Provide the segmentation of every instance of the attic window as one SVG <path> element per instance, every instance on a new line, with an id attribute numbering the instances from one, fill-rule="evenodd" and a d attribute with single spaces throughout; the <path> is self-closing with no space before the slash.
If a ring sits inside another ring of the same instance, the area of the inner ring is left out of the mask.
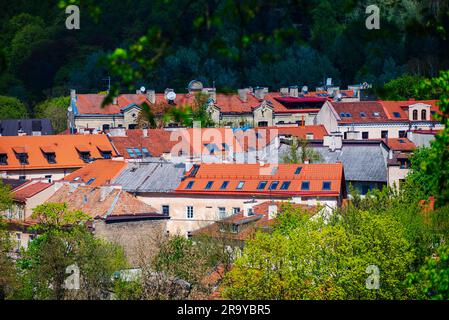
<path id="1" fill-rule="evenodd" d="M 237 190 L 241 190 L 243 187 L 245 182 L 244 181 L 240 181 L 236 188 Z"/>
<path id="2" fill-rule="evenodd" d="M 56 162 L 56 157 L 55 153 L 44 153 L 45 156 L 49 164 L 55 164 Z"/>
<path id="3" fill-rule="evenodd" d="M 290 181 L 284 181 L 281 185 L 280 190 L 288 190 L 289 187 L 291 183 Z"/>
<path id="4" fill-rule="evenodd" d="M 380 117 L 380 113 L 378 112 L 373 112 L 373 116 L 376 117 Z"/>
<path id="5" fill-rule="evenodd" d="M 322 190 L 331 190 L 331 182 L 328 181 L 324 181 L 322 185 Z"/>
<path id="6" fill-rule="evenodd" d="M 399 112 L 393 112 L 393 116 L 396 118 L 400 118 L 401 116 Z"/>
<path id="7" fill-rule="evenodd" d="M 309 190 L 310 188 L 310 182 L 308 181 L 303 181 L 301 184 L 301 190 Z"/>
<path id="8" fill-rule="evenodd" d="M 294 173 L 295 175 L 300 174 L 300 173 L 302 169 L 302 167 L 297 167 L 297 168 Z"/>
<path id="9" fill-rule="evenodd" d="M 79 152 L 80 154 L 80 158 L 85 162 L 89 162 L 90 156 L 90 152 L 88 152 L 82 151 L 84 152 Z"/>
<path id="10" fill-rule="evenodd" d="M 106 159 L 111 159 L 112 157 L 112 152 L 110 151 L 102 151 L 101 153 L 103 158 Z"/>
<path id="11" fill-rule="evenodd" d="M 22 153 L 17 153 L 16 156 L 17 154 L 17 159 L 18 159 L 21 165 L 25 165 L 29 164 L 28 159 L 28 154 L 24 152 Z"/>
<path id="12" fill-rule="evenodd" d="M 93 178 L 89 179 L 86 183 L 86 185 L 88 185 L 92 184 L 95 180 L 95 178 Z"/>
<path id="13" fill-rule="evenodd" d="M 149 152 L 147 148 L 142 148 L 142 151 L 145 157 L 151 157 L 151 153 Z"/>
<path id="14" fill-rule="evenodd" d="M 129 148 L 126 149 L 126 150 L 131 158 L 135 158 L 136 156 L 134 153 L 133 149 Z"/>
<path id="15" fill-rule="evenodd" d="M 205 187 L 206 190 L 208 190 L 212 187 L 213 183 L 213 181 L 208 181 Z"/>
<path id="16" fill-rule="evenodd" d="M 138 148 L 134 148 L 134 151 L 137 156 L 138 157 L 142 157 L 142 153 L 140 149 Z"/>
<path id="17" fill-rule="evenodd" d="M 229 181 L 224 181 L 221 186 L 220 189 L 221 190 L 222 190 L 226 189 L 229 183 Z"/>
<path id="18" fill-rule="evenodd" d="M 270 184 L 269 189 L 270 190 L 276 190 L 277 186 L 278 188 L 279 182 L 280 181 L 274 181 Z"/>
<path id="19" fill-rule="evenodd" d="M 186 187 L 186 189 L 191 189 L 193 187 L 194 183 L 194 181 L 189 181 Z"/>
<path id="20" fill-rule="evenodd" d="M 267 184 L 267 181 L 263 181 L 259 182 L 258 187 L 257 185 L 257 190 L 263 190 Z"/>
<path id="21" fill-rule="evenodd" d="M 346 113 L 346 117 L 352 117 L 352 114 L 350 113 Z"/>
<path id="22" fill-rule="evenodd" d="M 0 153 L 0 165 L 7 165 L 7 154 L 5 153 Z"/>
<path id="23" fill-rule="evenodd" d="M 340 112 L 340 117 L 342 118 L 346 117 L 346 115 L 343 111 L 341 114 Z"/>
<path id="24" fill-rule="evenodd" d="M 365 118 L 366 117 L 366 113 L 364 112 L 360 112 L 360 117 Z"/>

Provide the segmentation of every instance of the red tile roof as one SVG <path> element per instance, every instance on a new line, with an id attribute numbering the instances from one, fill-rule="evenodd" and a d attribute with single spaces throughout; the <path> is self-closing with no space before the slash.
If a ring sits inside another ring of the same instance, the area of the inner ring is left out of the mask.
<path id="1" fill-rule="evenodd" d="M 438 100 L 418 100 L 396 101 L 382 101 L 382 100 L 378 102 L 381 104 L 390 120 L 402 120 L 409 121 L 408 108 L 410 106 L 419 103 L 426 104 L 431 106 L 430 110 L 434 112 L 440 112 L 437 104 Z M 393 113 L 397 112 L 400 117 L 395 117 Z M 431 119 L 434 120 L 432 113 L 431 115 Z"/>
<path id="2" fill-rule="evenodd" d="M 389 138 L 387 139 L 383 139 L 384 141 L 388 146 L 388 147 L 394 151 L 414 151 L 412 150 L 416 149 L 416 145 L 413 142 L 406 138 Z"/>
<path id="3" fill-rule="evenodd" d="M 72 186 L 64 185 L 53 195 L 46 202 L 66 203 L 71 210 L 80 210 L 87 214 L 93 218 L 118 217 L 135 217 L 139 216 L 146 217 L 157 217 L 162 215 L 158 213 L 156 209 L 139 200 L 134 196 L 124 191 L 117 189 L 104 187 L 102 188 L 86 186 L 80 186 L 76 188 Z"/>
<path id="4" fill-rule="evenodd" d="M 250 196 L 274 196 L 289 197 L 297 195 L 300 196 L 339 196 L 342 192 L 342 184 L 344 181 L 343 166 L 340 162 L 335 164 L 284 164 L 270 165 L 250 164 L 202 164 L 191 169 L 175 191 L 176 193 L 195 194 L 233 195 Z M 290 186 L 285 190 L 280 190 L 283 181 L 290 181 Z M 271 182 L 279 181 L 277 188 L 273 190 L 268 190 Z M 309 190 L 302 190 L 301 186 L 303 181 L 309 181 Z M 261 181 L 267 181 L 267 185 L 262 190 L 256 189 Z M 330 190 L 323 190 L 323 182 L 331 182 Z M 222 183 L 228 180 L 228 184 L 225 189 L 221 189 Z M 244 180 L 244 184 L 241 189 L 237 189 L 238 183 Z M 204 188 L 211 180 L 213 183 L 209 189 Z M 294 173 L 301 166 L 301 170 L 299 174 Z M 191 181 L 193 184 L 189 189 L 188 186 Z"/>
<path id="5" fill-rule="evenodd" d="M 331 104 L 338 116 L 338 123 L 357 123 L 380 122 L 385 122 L 390 121 L 382 106 L 379 102 L 373 101 L 362 101 L 358 102 L 328 102 Z"/>
<path id="6" fill-rule="evenodd" d="M 7 155 L 7 165 L 0 165 L 0 170 L 46 169 L 57 168 L 79 168 L 87 165 L 80 157 L 77 151 L 77 147 L 90 152 L 91 158 L 103 158 L 99 148 L 101 146 L 110 148 L 112 158 L 117 155 L 113 149 L 107 136 L 105 135 L 49 135 L 45 136 L 0 136 L 0 144 Z M 44 154 L 41 148 L 51 148 L 53 149 L 56 157 L 56 163 L 49 163 Z M 14 150 L 19 148 L 21 152 L 26 152 L 28 156 L 28 164 L 22 165 L 19 161 Z"/>
<path id="7" fill-rule="evenodd" d="M 87 183 L 89 180 L 94 179 L 92 183 L 88 184 L 92 187 L 95 187 L 105 185 L 110 183 L 126 166 L 126 162 L 122 161 L 110 160 L 97 160 L 73 172 L 65 177 L 64 181 L 79 183 Z"/>
<path id="8" fill-rule="evenodd" d="M 13 190 L 12 191 L 14 200 L 20 202 L 26 202 L 26 200 L 32 197 L 37 194 L 53 185 L 52 183 L 43 182 L 39 181 L 30 181 L 24 185 L 22 185 Z"/>

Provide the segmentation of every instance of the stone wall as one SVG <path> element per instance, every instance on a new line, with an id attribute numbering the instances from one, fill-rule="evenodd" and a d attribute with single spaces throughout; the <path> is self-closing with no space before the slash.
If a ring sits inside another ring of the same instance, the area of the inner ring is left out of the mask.
<path id="1" fill-rule="evenodd" d="M 123 246 L 126 255 L 132 267 L 136 267 L 147 261 L 155 252 L 161 240 L 166 234 L 166 228 L 167 220 L 164 219 L 146 220 L 128 221 L 122 222 L 106 223 L 102 220 L 95 220 L 94 225 L 94 234 L 100 238 L 102 238 L 110 242 L 113 242 Z"/>

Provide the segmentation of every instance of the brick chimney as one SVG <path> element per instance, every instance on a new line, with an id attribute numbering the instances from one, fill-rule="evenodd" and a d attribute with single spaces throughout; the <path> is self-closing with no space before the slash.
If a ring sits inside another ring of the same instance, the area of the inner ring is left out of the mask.
<path id="1" fill-rule="evenodd" d="M 297 86 L 291 86 L 289 89 L 290 96 L 293 97 L 299 97 L 299 90 Z"/>
<path id="2" fill-rule="evenodd" d="M 156 99 L 155 92 L 155 90 L 147 90 L 146 97 L 147 95 L 147 100 L 152 104 L 154 104 Z"/>
<path id="3" fill-rule="evenodd" d="M 260 87 L 256 87 L 254 90 L 254 95 L 257 99 L 262 100 L 263 100 L 266 92 L 265 88 Z"/>

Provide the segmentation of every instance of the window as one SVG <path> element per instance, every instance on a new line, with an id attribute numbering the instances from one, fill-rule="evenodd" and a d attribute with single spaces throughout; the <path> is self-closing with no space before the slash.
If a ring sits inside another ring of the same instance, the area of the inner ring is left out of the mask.
<path id="1" fill-rule="evenodd" d="M 135 158 L 136 156 L 134 153 L 133 149 L 129 148 L 126 149 L 126 150 L 129 155 L 131 158 Z"/>
<path id="2" fill-rule="evenodd" d="M 352 117 L 352 114 L 350 113 L 346 113 L 346 117 Z"/>
<path id="3" fill-rule="evenodd" d="M 208 181 L 205 187 L 206 190 L 208 190 L 212 187 L 213 183 L 213 181 Z"/>
<path id="4" fill-rule="evenodd" d="M 17 157 L 21 165 L 27 165 L 28 163 L 28 157 L 27 153 L 19 153 L 18 152 Z"/>
<path id="5" fill-rule="evenodd" d="M 193 219 L 193 206 L 187 206 L 186 209 L 186 213 L 187 219 Z"/>
<path id="6" fill-rule="evenodd" d="M 340 112 L 340 117 L 343 118 L 347 115 L 343 112 L 341 114 Z"/>
<path id="7" fill-rule="evenodd" d="M 162 214 L 168 216 L 169 214 L 169 205 L 162 205 Z"/>
<path id="8" fill-rule="evenodd" d="M 406 131 L 402 130 L 400 130 L 398 134 L 399 138 L 405 138 L 406 136 Z"/>
<path id="9" fill-rule="evenodd" d="M 422 110 L 421 113 L 421 120 L 426 120 L 427 118 L 427 114 L 426 110 Z"/>
<path id="10" fill-rule="evenodd" d="M 56 162 L 56 158 L 55 153 L 44 153 L 46 159 L 49 164 L 55 164 Z"/>
<path id="11" fill-rule="evenodd" d="M 361 194 L 364 195 L 366 195 L 370 190 L 371 189 L 369 185 L 363 185 L 362 188 Z"/>
<path id="12" fill-rule="evenodd" d="M 240 213 L 240 208 L 239 207 L 236 207 L 232 208 L 232 210 L 233 214 L 237 214 Z"/>
<path id="13" fill-rule="evenodd" d="M 366 113 L 364 112 L 360 112 L 360 117 L 365 118 L 366 117 Z"/>
<path id="14" fill-rule="evenodd" d="M 388 136 L 388 130 L 382 130 L 381 133 L 381 138 L 386 139 Z"/>
<path id="15" fill-rule="evenodd" d="M 138 157 L 142 157 L 142 153 L 140 149 L 139 148 L 135 148 L 133 149 L 135 153 L 137 156 Z"/>
<path id="16" fill-rule="evenodd" d="M 407 159 L 400 159 L 400 169 L 408 169 L 409 167 L 409 163 Z"/>
<path id="17" fill-rule="evenodd" d="M 279 181 L 274 181 L 270 184 L 269 189 L 270 190 L 276 190 L 277 186 L 279 185 Z"/>
<path id="18" fill-rule="evenodd" d="M 324 181 L 322 185 L 322 190 L 331 190 L 331 182 L 328 181 Z"/>
<path id="19" fill-rule="evenodd" d="M 248 216 L 252 216 L 254 213 L 253 212 L 253 208 L 248 208 Z"/>
<path id="20" fill-rule="evenodd" d="M 26 176 L 22 175 L 20 177 L 19 175 L 19 180 L 26 180 Z"/>
<path id="21" fill-rule="evenodd" d="M 313 133 L 306 133 L 306 140 L 313 140 L 314 138 L 314 137 Z"/>
<path id="22" fill-rule="evenodd" d="M 362 132 L 362 139 L 369 139 L 369 132 Z"/>
<path id="23" fill-rule="evenodd" d="M 86 185 L 88 185 L 92 184 L 95 180 L 95 178 L 93 178 L 89 179 L 86 183 Z"/>
<path id="24" fill-rule="evenodd" d="M 238 190 L 242 189 L 244 185 L 245 182 L 244 181 L 240 181 L 236 188 Z"/>
<path id="25" fill-rule="evenodd" d="M 259 121 L 258 124 L 259 127 L 267 127 L 268 125 L 268 121 Z"/>
<path id="26" fill-rule="evenodd" d="M 218 216 L 220 220 L 225 218 L 226 216 L 226 208 L 224 207 L 218 207 Z"/>
<path id="27" fill-rule="evenodd" d="M 193 187 L 194 183 L 194 181 L 189 181 L 186 187 L 186 189 L 191 189 Z"/>
<path id="28" fill-rule="evenodd" d="M 7 165 L 7 154 L 0 154 L 0 165 Z"/>
<path id="29" fill-rule="evenodd" d="M 149 152 L 147 148 L 142 148 L 142 151 L 145 157 L 151 157 L 151 153 Z"/>
<path id="30" fill-rule="evenodd" d="M 289 187 L 291 183 L 290 181 L 284 181 L 281 185 L 280 190 L 288 190 Z"/>
<path id="31" fill-rule="evenodd" d="M 90 156 L 90 152 L 80 152 L 80 158 L 85 162 L 89 162 Z"/>
<path id="32" fill-rule="evenodd" d="M 302 168 L 303 167 L 297 167 L 297 169 L 296 169 L 294 174 L 299 174 L 301 172 Z"/>
<path id="33" fill-rule="evenodd" d="M 103 124 L 102 129 L 103 133 L 104 132 L 110 129 L 110 125 L 108 124 Z"/>
<path id="34" fill-rule="evenodd" d="M 45 175 L 45 179 L 47 179 L 50 184 L 52 181 L 52 175 Z"/>
<path id="35" fill-rule="evenodd" d="M 400 118 L 401 116 L 399 112 L 393 112 L 393 116 L 396 118 Z"/>
<path id="36" fill-rule="evenodd" d="M 238 225 L 234 224 L 232 224 L 231 227 L 231 232 L 234 233 L 238 233 Z"/>
<path id="37" fill-rule="evenodd" d="M 378 112 L 373 112 L 373 116 L 376 117 L 380 117 L 380 113 Z"/>
<path id="38" fill-rule="evenodd" d="M 398 142 L 402 144 L 406 142 L 402 139 L 398 139 Z"/>
<path id="39" fill-rule="evenodd" d="M 193 232 L 189 231 L 187 233 L 187 238 L 190 239 L 192 238 L 192 233 Z"/>
<path id="40" fill-rule="evenodd" d="M 229 181 L 224 181 L 221 186 L 220 189 L 221 190 L 225 190 L 229 184 Z"/>
<path id="41" fill-rule="evenodd" d="M 111 159 L 112 157 L 112 152 L 110 151 L 102 151 L 101 153 L 103 158 L 106 159 Z"/>
<path id="42" fill-rule="evenodd" d="M 267 181 L 263 181 L 259 182 L 258 187 L 257 185 L 257 190 L 263 190 L 267 184 Z"/>
<path id="43" fill-rule="evenodd" d="M 413 120 L 418 120 L 418 111 L 417 110 L 413 110 L 412 116 L 413 118 Z"/>
<path id="44" fill-rule="evenodd" d="M 309 190 L 310 188 L 310 182 L 308 181 L 303 181 L 301 184 L 301 190 Z"/>

